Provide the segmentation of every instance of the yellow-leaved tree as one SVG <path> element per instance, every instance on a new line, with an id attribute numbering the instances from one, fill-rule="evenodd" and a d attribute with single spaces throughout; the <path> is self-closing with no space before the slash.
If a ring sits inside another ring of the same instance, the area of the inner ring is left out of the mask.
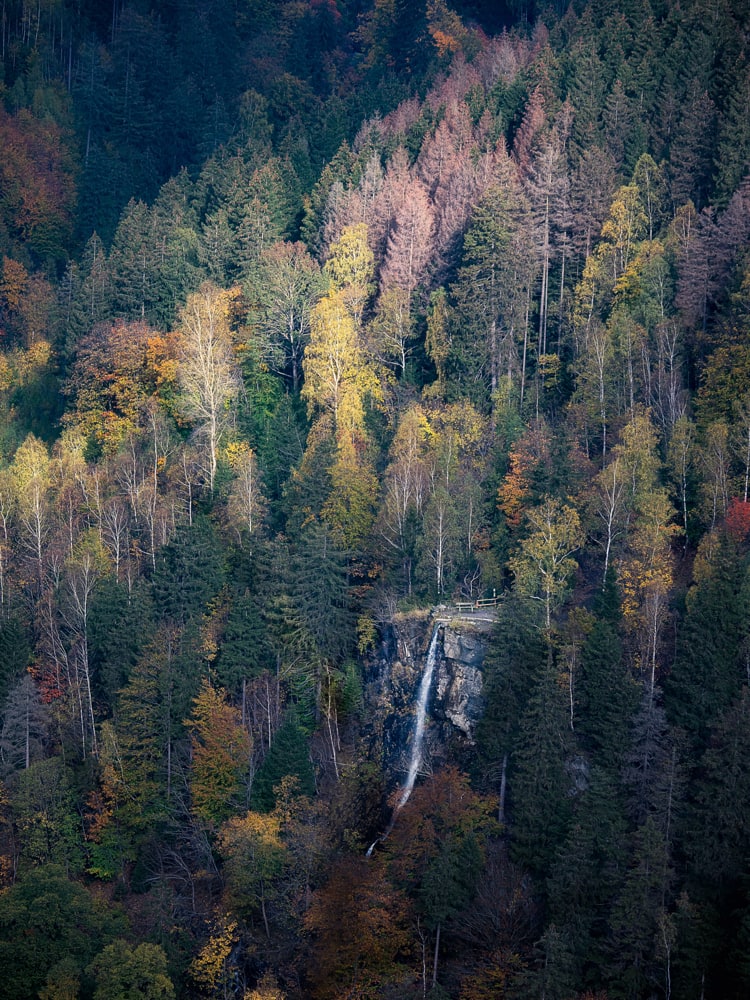
<path id="1" fill-rule="evenodd" d="M 50 503 L 53 480 L 51 463 L 46 444 L 30 433 L 16 451 L 10 470 L 23 543 L 33 558 L 40 587 L 43 582 L 43 560 L 46 541 L 51 529 L 51 510 Z"/>
<path id="2" fill-rule="evenodd" d="M 360 547 L 369 534 L 374 516 L 377 488 L 370 452 L 371 448 L 365 421 L 366 405 L 379 405 L 382 398 L 382 386 L 376 370 L 367 357 L 355 319 L 347 305 L 342 291 L 332 291 L 317 304 L 311 316 L 311 334 L 304 361 L 305 384 L 302 393 L 311 416 L 318 414 L 318 423 L 330 416 L 337 454 L 330 470 L 332 487 L 321 513 L 332 529 L 337 545 L 350 550 Z"/>
<path id="3" fill-rule="evenodd" d="M 189 966 L 189 973 L 194 982 L 209 996 L 227 996 L 232 978 L 232 966 L 231 957 L 240 937 L 237 922 L 227 915 L 218 920 L 209 938 Z"/>
<path id="4" fill-rule="evenodd" d="M 527 512 L 527 517 L 532 531 L 521 544 L 519 553 L 508 562 L 515 576 L 517 591 L 543 604 L 546 633 L 551 631 L 552 613 L 555 606 L 563 597 L 577 565 L 573 555 L 583 545 L 584 535 L 577 511 L 573 507 L 548 496 L 540 506 Z"/>
<path id="5" fill-rule="evenodd" d="M 340 409 L 347 395 L 349 409 L 355 409 L 357 401 L 367 393 L 379 395 L 381 386 L 374 371 L 368 363 L 354 318 L 341 291 L 334 290 L 320 300 L 312 311 L 310 340 L 305 353 L 304 365 L 305 383 L 302 392 L 310 413 L 320 410 L 330 410 L 338 423 Z"/>
<path id="6" fill-rule="evenodd" d="M 225 821 L 242 800 L 244 781 L 249 768 L 251 744 L 248 732 L 241 724 L 239 712 L 227 702 L 224 691 L 213 688 L 205 678 L 193 703 L 193 713 L 186 723 L 191 733 L 192 751 L 191 788 L 193 812 L 210 826 Z"/>
<path id="7" fill-rule="evenodd" d="M 277 813 L 266 814 L 250 811 L 243 816 L 232 817 L 221 828 L 218 838 L 218 850 L 223 859 L 228 898 L 235 913 L 252 916 L 255 911 L 260 910 L 267 937 L 271 937 L 267 908 L 268 901 L 276 896 L 276 882 L 287 862 L 287 851 L 281 839 L 281 819 Z"/>
<path id="8" fill-rule="evenodd" d="M 363 313 L 368 301 L 374 290 L 374 255 L 368 244 L 368 227 L 364 222 L 344 227 L 338 241 L 331 245 L 324 271 L 331 281 L 335 289 L 341 292 L 343 299 L 357 326 L 361 325 Z"/>
<path id="9" fill-rule="evenodd" d="M 623 429 L 620 443 L 613 449 L 615 461 L 619 461 L 622 472 L 624 495 L 621 501 L 624 509 L 624 550 L 618 576 L 621 589 L 624 621 L 631 637 L 634 665 L 647 673 L 650 693 L 655 685 L 662 634 L 669 615 L 668 603 L 673 580 L 672 542 L 681 529 L 675 522 L 676 512 L 667 491 L 660 483 L 661 463 L 658 452 L 658 437 L 648 411 L 636 411 L 630 421 Z"/>

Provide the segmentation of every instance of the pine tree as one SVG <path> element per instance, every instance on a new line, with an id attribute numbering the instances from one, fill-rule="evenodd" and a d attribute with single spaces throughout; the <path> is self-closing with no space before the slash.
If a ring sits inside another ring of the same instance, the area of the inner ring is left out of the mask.
<path id="1" fill-rule="evenodd" d="M 7 617 L 0 618 L 0 701 L 4 700 L 11 687 L 29 664 L 31 653 L 31 647 L 27 630 L 17 613 L 13 613 Z"/>
<path id="2" fill-rule="evenodd" d="M 726 100 L 725 111 L 720 121 L 715 158 L 716 183 L 715 196 L 712 200 L 720 207 L 724 207 L 750 171 L 750 128 L 745 111 L 750 101 L 750 71 L 743 61 L 734 68 L 731 92 Z"/>
<path id="3" fill-rule="evenodd" d="M 510 783 L 511 805 L 511 843 L 514 860 L 528 868 L 534 874 L 540 876 L 546 873 L 560 843 L 566 835 L 570 821 L 571 801 L 570 788 L 573 778 L 568 769 L 571 747 L 567 708 L 563 689 L 559 682 L 551 648 L 537 665 L 528 702 L 519 723 L 519 737 L 512 759 L 513 769 Z"/>
<path id="4" fill-rule="evenodd" d="M 117 691 L 124 686 L 149 639 L 151 628 L 149 595 L 142 584 L 130 589 L 111 575 L 98 579 L 92 594 L 89 621 L 89 650 L 92 676 L 98 695 L 103 697 L 112 706 Z"/>
<path id="5" fill-rule="evenodd" d="M 218 682 L 236 697 L 241 691 L 246 681 L 259 675 L 264 668 L 272 666 L 272 656 L 262 615 L 262 603 L 257 596 L 247 592 L 233 596 L 220 644 L 215 673 Z"/>
<path id="6" fill-rule="evenodd" d="M 722 533 L 715 545 L 701 577 L 688 592 L 687 609 L 678 634 L 676 656 L 665 684 L 667 698 L 666 705 L 670 718 L 690 734 L 697 753 L 707 748 L 712 728 L 736 698 L 746 680 L 745 653 L 749 594 L 746 563 L 730 536 Z"/>
<path id="7" fill-rule="evenodd" d="M 667 845 L 656 823 L 650 817 L 637 831 L 634 853 L 620 893 L 613 908 L 611 918 L 611 980 L 608 986 L 613 996 L 632 997 L 643 995 L 645 991 L 661 987 L 667 976 L 669 955 L 659 947 L 667 932 L 668 909 L 671 903 L 671 884 L 673 876 Z"/>
<path id="8" fill-rule="evenodd" d="M 285 777 L 291 776 L 297 779 L 296 794 L 311 795 L 315 792 L 315 780 L 312 766 L 308 739 L 298 720 L 296 711 L 292 708 L 287 711 L 285 719 L 275 734 L 272 744 L 253 780 L 251 799 L 252 808 L 264 813 L 270 813 L 277 805 L 276 791 Z"/>
<path id="9" fill-rule="evenodd" d="M 133 320 L 137 319 L 153 321 L 153 295 L 155 260 L 154 249 L 151 245 L 151 232 L 152 226 L 149 211 L 144 203 L 131 201 L 123 213 L 114 236 L 108 259 L 109 268 L 112 276 L 112 306 L 115 314 Z"/>
<path id="10" fill-rule="evenodd" d="M 600 612 L 585 640 L 582 651 L 581 669 L 577 687 L 578 705 L 578 719 L 577 730 L 596 765 L 611 775 L 619 775 L 627 740 L 629 721 L 637 705 L 638 690 L 627 671 L 619 631 L 619 616 L 618 597 L 613 573 L 609 572 L 605 584 L 605 588 L 598 603 Z"/>
<path id="11" fill-rule="evenodd" d="M 501 379 L 507 375 L 523 401 L 528 347 L 528 300 L 534 267 L 529 238 L 525 225 L 526 204 L 509 164 L 502 181 L 489 189 L 477 206 L 464 239 L 462 259 L 457 284 L 451 289 L 463 321 L 453 337 L 452 356 L 447 365 L 452 377 L 459 380 L 463 394 L 472 397 L 471 383 L 484 385 L 490 397 L 499 388 Z M 477 404 L 486 409 L 486 395 L 477 399 Z"/>
<path id="12" fill-rule="evenodd" d="M 221 552 L 214 527 L 205 515 L 194 519 L 193 524 L 181 526 L 172 540 L 161 551 L 152 580 L 152 591 L 156 607 L 159 613 L 173 622 L 183 624 L 201 614 L 205 609 L 207 603 L 220 589 L 223 582 L 224 568 Z"/>
<path id="13" fill-rule="evenodd" d="M 750 693 L 746 685 L 716 722 L 711 744 L 701 758 L 700 769 L 689 814 L 685 818 L 687 851 L 692 870 L 700 880 L 702 890 L 717 899 L 721 911 L 734 894 L 746 870 L 750 849 L 750 781 L 745 763 L 750 741 Z"/>
<path id="14" fill-rule="evenodd" d="M 608 918 L 611 905 L 621 889 L 627 857 L 626 844 L 627 825 L 617 777 L 592 763 L 586 774 L 587 788 L 576 796 L 571 824 L 566 839 L 559 847 L 545 886 L 550 924 L 556 928 L 566 945 L 565 953 L 575 983 L 601 988 L 607 980 L 610 961 L 607 944 L 610 930 Z"/>
<path id="15" fill-rule="evenodd" d="M 510 594 L 500 607 L 484 662 L 484 676 L 483 693 L 486 700 L 485 710 L 477 725 L 476 736 L 480 763 L 479 768 L 486 783 L 489 779 L 490 787 L 499 792 L 500 820 L 505 821 L 505 791 L 508 772 L 508 761 L 518 744 L 520 736 L 520 721 L 528 701 L 532 678 L 546 654 L 546 648 L 533 607 L 516 595 Z"/>
<path id="16" fill-rule="evenodd" d="M 310 640 L 317 655 L 337 663 L 351 650 L 353 643 L 353 624 L 348 591 L 348 574 L 343 552 L 336 546 L 326 525 L 313 523 L 303 532 L 295 562 L 292 594 L 297 616 L 297 624 L 301 641 Z"/>

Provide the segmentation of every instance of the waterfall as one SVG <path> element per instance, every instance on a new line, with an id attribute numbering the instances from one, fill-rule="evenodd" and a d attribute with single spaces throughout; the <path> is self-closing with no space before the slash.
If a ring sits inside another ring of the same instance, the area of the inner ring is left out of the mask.
<path id="1" fill-rule="evenodd" d="M 419 688 L 417 702 L 417 707 L 410 764 L 406 780 L 402 788 L 402 792 L 395 810 L 400 810 L 406 803 L 413 789 L 422 758 L 422 748 L 427 711 L 427 706 L 436 660 L 440 627 L 438 624 L 434 630 L 427 656 L 426 664 Z"/>
<path id="2" fill-rule="evenodd" d="M 406 803 L 413 789 L 422 759 L 422 747 L 427 714 L 427 707 L 437 656 L 440 626 L 436 624 L 428 651 L 424 670 L 418 691 L 416 712 L 410 762 L 406 779 L 402 786 L 400 795 L 385 833 L 374 841 L 366 852 L 366 857 L 370 857 L 376 845 L 384 841 L 389 835 L 394 825 L 397 814 Z"/>

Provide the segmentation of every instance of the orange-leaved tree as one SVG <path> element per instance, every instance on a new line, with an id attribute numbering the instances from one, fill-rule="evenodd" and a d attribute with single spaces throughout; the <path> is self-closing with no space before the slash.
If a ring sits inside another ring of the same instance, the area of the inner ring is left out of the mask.
<path id="1" fill-rule="evenodd" d="M 381 860 L 349 857 L 340 859 L 334 866 L 328 881 L 315 893 L 304 921 L 305 928 L 315 939 L 314 957 L 310 974 L 314 997 L 318 1000 L 332 1000 L 365 983 L 381 989 L 389 982 L 399 977 L 399 959 L 408 955 L 410 948 L 410 934 L 408 928 L 410 909 L 407 899 L 386 877 Z"/>
<path id="2" fill-rule="evenodd" d="M 186 723 L 190 731 L 192 751 L 191 784 L 192 804 L 194 813 L 210 826 L 218 825 L 229 817 L 242 803 L 250 760 L 251 742 L 247 731 L 241 724 L 239 711 L 229 704 L 223 691 L 215 689 L 205 678 L 198 694 L 193 700 L 193 713 Z"/>

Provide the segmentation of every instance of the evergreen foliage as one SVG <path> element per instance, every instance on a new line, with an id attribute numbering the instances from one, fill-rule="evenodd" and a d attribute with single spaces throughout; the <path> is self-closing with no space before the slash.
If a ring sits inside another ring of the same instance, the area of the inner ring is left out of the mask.
<path id="1" fill-rule="evenodd" d="M 298 794 L 311 795 L 315 792 L 314 775 L 310 759 L 308 738 L 298 719 L 294 709 L 290 709 L 275 735 L 274 740 L 254 778 L 251 799 L 252 808 L 268 814 L 276 805 L 276 790 L 284 778 L 290 776 L 296 778 L 298 782 L 296 788 Z"/>
<path id="2" fill-rule="evenodd" d="M 0 53 L 0 997 L 240 996 L 281 1000 L 432 996 L 739 1000 L 749 994 L 748 555 L 750 540 L 750 144 L 747 4 L 704 0 L 562 3 L 354 0 L 207 2 L 4 0 Z M 433 602 L 447 622 L 416 785 L 404 803 L 393 770 L 412 720 L 394 706 L 415 685 L 414 652 Z M 449 643 L 464 618 L 495 617 L 485 655 L 453 669 Z"/>

